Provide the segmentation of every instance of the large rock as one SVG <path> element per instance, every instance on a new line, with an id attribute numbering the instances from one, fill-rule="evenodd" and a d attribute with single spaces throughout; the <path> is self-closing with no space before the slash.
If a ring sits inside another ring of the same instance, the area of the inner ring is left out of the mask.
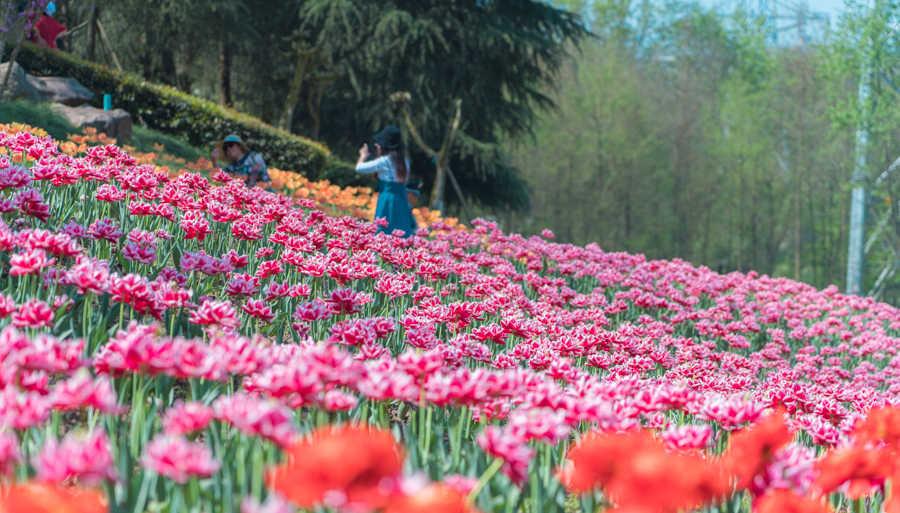
<path id="1" fill-rule="evenodd" d="M 109 137 L 116 138 L 119 144 L 130 139 L 132 132 L 132 119 L 129 113 L 122 109 L 117 109 L 106 111 L 87 105 L 76 107 L 71 107 L 59 104 L 52 104 L 51 108 L 65 117 L 74 126 L 82 129 L 86 127 L 94 127 L 100 132 L 104 133 Z"/>
<path id="2" fill-rule="evenodd" d="M 28 97 L 31 101 L 60 103 L 72 107 L 76 107 L 87 103 L 94 98 L 94 94 L 74 78 L 54 77 L 37 77 L 26 73 L 25 77 L 28 88 Z"/>
<path id="3" fill-rule="evenodd" d="M 29 87 L 24 69 L 17 63 L 13 63 L 13 70 L 6 88 L 2 96 L 2 100 L 5 101 L 22 98 L 29 98 Z M 0 86 L 6 78 L 9 63 L 0 64 Z"/>

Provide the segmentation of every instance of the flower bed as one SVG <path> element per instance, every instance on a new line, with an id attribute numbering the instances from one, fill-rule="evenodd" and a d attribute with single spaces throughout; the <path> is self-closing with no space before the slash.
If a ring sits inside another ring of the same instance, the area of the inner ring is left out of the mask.
<path id="1" fill-rule="evenodd" d="M 643 256 L 552 243 L 550 231 L 542 238 L 505 234 L 483 219 L 464 231 L 436 221 L 409 240 L 376 233 L 376 225 L 352 216 L 332 217 L 316 207 L 328 202 L 307 183 L 281 184 L 282 194 L 246 187 L 219 172 L 171 172 L 117 148 L 72 141 L 73 146 L 9 127 L 0 138 L 0 356 L 0 511 L 274 512 L 304 510 L 415 512 L 593 511 L 672 512 L 708 508 L 721 511 L 826 511 L 830 508 L 895 512 L 898 494 L 892 493 L 900 434 L 897 357 L 900 310 L 874 301 L 753 273 L 721 275 L 678 261 L 647 261 Z M 358 190 L 331 195 L 352 211 L 372 203 Z"/>
<path id="2" fill-rule="evenodd" d="M 348 215 L 373 222 L 377 203 L 378 193 L 367 187 L 340 187 L 327 180 L 311 181 L 302 175 L 294 172 L 273 168 L 268 171 L 272 179 L 271 190 L 288 196 L 313 200 L 316 208 L 333 217 Z M 212 162 L 204 158 L 192 162 L 166 154 L 164 145 L 154 144 L 156 153 L 142 153 L 127 145 L 122 148 L 140 164 L 154 165 L 173 178 L 188 172 L 197 172 L 206 177 L 217 169 Z M 84 135 L 70 135 L 66 141 L 59 143 L 60 151 L 68 156 L 76 156 L 84 153 L 90 147 L 109 144 L 116 144 L 116 140 L 97 132 L 95 128 L 87 127 Z M 456 218 L 445 218 L 425 207 L 413 208 L 413 214 L 420 228 L 426 228 L 435 223 L 443 223 L 455 229 L 466 229 Z M 0 124 L 0 133 L 15 135 L 21 132 L 28 132 L 34 135 L 43 137 L 49 135 L 44 130 L 26 125 L 14 123 L 12 124 Z M 0 152 L 6 151 L 0 147 Z"/>

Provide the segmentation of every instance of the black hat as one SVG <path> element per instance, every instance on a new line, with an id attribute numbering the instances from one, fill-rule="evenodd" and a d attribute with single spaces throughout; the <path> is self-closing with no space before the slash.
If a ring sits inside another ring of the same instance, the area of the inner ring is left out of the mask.
<path id="1" fill-rule="evenodd" d="M 379 133 L 374 138 L 375 142 L 379 144 L 384 149 L 388 151 L 400 150 L 404 147 L 401 138 L 401 133 L 399 129 L 392 125 L 388 125 Z"/>

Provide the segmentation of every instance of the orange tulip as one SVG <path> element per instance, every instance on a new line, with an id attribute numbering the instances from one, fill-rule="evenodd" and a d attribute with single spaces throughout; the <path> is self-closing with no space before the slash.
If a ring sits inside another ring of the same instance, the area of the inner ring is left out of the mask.
<path id="1" fill-rule="evenodd" d="M 776 490 L 761 497 L 754 502 L 753 509 L 753 513 L 832 513 L 831 509 L 826 503 L 801 497 L 787 490 Z"/>
<path id="2" fill-rule="evenodd" d="M 850 498 L 855 499 L 869 494 L 874 486 L 880 485 L 882 481 L 893 474 L 895 470 L 895 456 L 892 451 L 885 449 L 868 449 L 855 447 L 833 451 L 820 460 L 815 466 L 819 473 L 814 485 L 823 494 L 831 493 L 844 483 L 850 480 L 850 487 L 847 494 Z"/>
<path id="3" fill-rule="evenodd" d="M 568 459 L 571 465 L 560 472 L 560 480 L 564 482 L 568 490 L 578 493 L 588 492 L 598 487 L 605 487 L 617 476 L 622 472 L 628 461 L 629 455 L 648 450 L 652 450 L 654 443 L 650 437 L 639 435 L 617 435 L 603 436 L 591 435 L 582 440 L 569 452 Z"/>
<path id="4" fill-rule="evenodd" d="M 388 497 L 379 491 L 379 485 L 384 479 L 399 476 L 402 466 L 402 450 L 389 433 L 382 431 L 346 427 L 333 430 L 327 428 L 314 432 L 310 438 L 299 442 L 289 449 L 287 464 L 275 468 L 268 477 L 269 486 L 290 501 L 303 508 L 311 508 L 325 501 L 326 496 L 350 504 L 360 504 L 376 509 L 386 504 Z"/>
<path id="5" fill-rule="evenodd" d="M 696 455 L 670 454 L 647 433 L 635 433 L 626 435 L 592 436 L 581 441 L 569 454 L 571 466 L 561 471 L 561 477 L 570 491 L 583 492 L 599 487 L 605 487 L 607 493 L 618 505 L 621 511 L 673 512 L 689 509 L 705 504 L 724 494 L 727 484 L 718 471 L 716 466 Z M 648 490 L 665 490 L 665 493 L 649 493 Z"/>
<path id="6" fill-rule="evenodd" d="M 857 425 L 853 433 L 856 439 L 857 443 L 861 445 L 867 442 L 878 442 L 882 441 L 892 446 L 897 446 L 900 441 L 900 408 L 892 406 L 874 409 L 869 412 L 865 421 Z"/>
<path id="7" fill-rule="evenodd" d="M 884 504 L 884 513 L 900 513 L 900 474 L 891 477 L 890 488 L 885 490 L 887 499 Z"/>
<path id="8" fill-rule="evenodd" d="M 0 493 L 0 513 L 103 513 L 107 511 L 107 499 L 102 492 L 94 490 L 59 487 L 50 484 L 29 483 L 3 489 Z"/>
<path id="9" fill-rule="evenodd" d="M 758 423 L 738 432 L 733 435 L 729 446 L 722 459 L 722 464 L 725 474 L 737 478 L 737 487 L 743 489 L 750 485 L 754 476 L 765 471 L 766 466 L 770 463 L 775 452 L 793 439 L 780 413 L 775 413 Z"/>
<path id="10" fill-rule="evenodd" d="M 384 513 L 479 513 L 466 503 L 467 497 L 458 491 L 446 485 L 439 483 L 435 483 L 427 486 L 412 496 L 395 498 L 384 511 Z"/>

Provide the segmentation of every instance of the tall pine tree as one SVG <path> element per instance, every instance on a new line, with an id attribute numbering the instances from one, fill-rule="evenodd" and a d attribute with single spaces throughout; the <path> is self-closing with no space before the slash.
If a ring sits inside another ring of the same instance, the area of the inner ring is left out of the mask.
<path id="1" fill-rule="evenodd" d="M 588 34 L 578 15 L 538 0 L 306 0 L 300 11 L 303 28 L 316 36 L 319 43 L 328 49 L 340 76 L 322 103 L 322 139 L 351 159 L 357 148 L 385 124 L 404 126 L 399 108 L 391 102 L 391 94 L 402 90 L 411 92 L 410 108 L 423 139 L 433 147 L 439 147 L 455 110 L 454 99 L 462 100 L 462 131 L 454 146 L 450 164 L 465 194 L 478 204 L 498 210 L 521 210 L 528 207 L 527 188 L 498 145 L 506 139 L 528 135 L 532 129 L 535 110 L 552 107 L 552 101 L 544 93 L 566 56 L 566 50 Z M 413 173 L 421 177 L 429 189 L 435 168 L 412 144 Z M 456 199 L 451 191 L 446 197 L 449 204 Z"/>

